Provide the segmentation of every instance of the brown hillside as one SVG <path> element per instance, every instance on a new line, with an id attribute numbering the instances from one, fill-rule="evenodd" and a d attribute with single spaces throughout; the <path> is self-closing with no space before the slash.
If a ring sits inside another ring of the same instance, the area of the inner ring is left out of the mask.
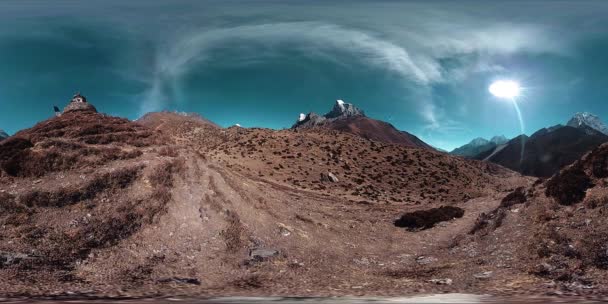
<path id="1" fill-rule="evenodd" d="M 367 139 L 384 143 L 388 143 L 401 145 L 409 147 L 415 147 L 433 149 L 432 147 L 421 140 L 417 137 L 407 132 L 397 130 L 394 126 L 388 123 L 366 117 L 359 116 L 341 120 L 337 120 L 329 124 L 328 123 L 328 128 L 335 130 L 351 133 Z"/>
<path id="2" fill-rule="evenodd" d="M 454 248 L 455 259 L 461 259 L 462 266 L 471 265 L 482 259 L 485 268 L 501 274 L 507 270 L 520 273 L 520 289 L 530 291 L 541 285 L 550 291 L 557 287 L 560 294 L 605 294 L 607 290 L 605 283 L 608 279 L 608 222 L 605 215 L 608 210 L 608 193 L 606 180 L 608 169 L 608 145 L 604 144 L 544 182 L 539 180 L 531 186 L 519 189 L 507 198 L 494 210 L 479 217 L 476 225 L 470 234 L 460 240 Z M 528 283 L 524 283 L 524 277 L 528 277 Z"/>
<path id="3" fill-rule="evenodd" d="M 465 160 L 434 151 L 366 140 L 346 133 L 317 129 L 303 131 L 230 128 L 226 131 L 227 141 L 210 154 L 227 166 L 252 176 L 302 189 L 312 190 L 356 200 L 371 200 L 379 202 L 393 202 L 411 205 L 424 204 L 431 202 L 448 203 L 460 202 L 492 193 L 497 189 L 506 188 L 500 184 L 507 184 L 509 178 L 518 178 L 513 173 L 493 164 Z M 335 183 L 323 182 L 323 176 L 331 172 L 340 180 Z"/>
<path id="4" fill-rule="evenodd" d="M 50 119 L 2 143 L 0 197 L 1 201 L 0 286 L 6 295 L 45 295 L 68 292 L 102 295 L 348 295 L 401 295 L 405 293 L 440 292 L 507 293 L 569 290 L 578 293 L 602 292 L 599 282 L 604 278 L 602 234 L 585 240 L 584 235 L 602 232 L 603 187 L 606 165 L 603 149 L 585 158 L 579 167 L 591 181 L 581 203 L 559 204 L 543 193 L 560 196 L 561 189 L 579 194 L 581 190 L 570 185 L 570 173 L 551 179 L 558 182 L 538 183 L 496 165 L 454 157 L 434 151 L 376 142 L 343 132 L 313 129 L 300 131 L 233 128 L 223 129 L 193 122 L 188 117 L 163 113 L 139 123 L 88 112 L 77 112 Z M 580 170 L 571 175 L 580 177 Z"/>

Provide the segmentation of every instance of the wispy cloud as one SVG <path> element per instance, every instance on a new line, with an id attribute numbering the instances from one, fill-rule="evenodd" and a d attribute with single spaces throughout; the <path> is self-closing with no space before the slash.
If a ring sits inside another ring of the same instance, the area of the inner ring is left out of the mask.
<path id="1" fill-rule="evenodd" d="M 185 35 L 170 44 L 168 48 L 161 50 L 157 57 L 156 70 L 149 91 L 146 95 L 148 98 L 143 106 L 146 110 L 152 107 L 162 105 L 163 101 L 158 99 L 170 98 L 164 92 L 169 84 L 190 71 L 192 67 L 196 66 L 210 59 L 209 52 L 218 47 L 235 43 L 244 44 L 253 44 L 260 47 L 255 51 L 260 60 L 274 60 L 284 47 L 298 50 L 306 56 L 323 58 L 341 64 L 340 57 L 335 55 L 336 51 L 352 53 L 363 62 L 389 71 L 401 76 L 406 80 L 422 85 L 427 85 L 442 78 L 442 73 L 439 65 L 433 62 L 415 62 L 406 49 L 386 40 L 379 39 L 371 34 L 334 25 L 312 22 L 297 22 L 295 23 L 280 23 L 244 26 L 206 30 L 202 30 Z M 241 56 L 248 57 L 253 55 L 244 51 Z M 245 58 L 233 58 L 238 61 Z"/>
<path id="2" fill-rule="evenodd" d="M 176 38 L 158 52 L 154 76 L 146 96 L 146 101 L 142 106 L 142 111 L 148 111 L 156 107 L 161 107 L 166 100 L 175 99 L 175 94 L 179 94 L 179 79 L 193 68 L 213 59 L 210 55 L 214 49 L 234 45 L 246 46 L 251 45 L 255 46 L 255 53 L 242 52 L 233 60 L 245 63 L 249 61 L 257 63 L 274 60 L 286 48 L 300 52 L 307 56 L 331 60 L 338 64 L 345 64 L 338 54 L 346 52 L 358 58 L 361 62 L 397 75 L 402 78 L 404 90 L 421 90 L 414 102 L 417 106 L 419 115 L 426 121 L 429 129 L 439 129 L 444 125 L 432 97 L 428 92 L 428 87 L 434 84 L 463 78 L 472 73 L 491 70 L 499 70 L 503 68 L 489 61 L 481 60 L 456 68 L 445 69 L 441 64 L 442 59 L 474 53 L 483 54 L 485 59 L 491 54 L 507 54 L 523 50 L 534 52 L 557 52 L 563 48 L 554 44 L 537 42 L 547 39 L 543 29 L 528 25 L 517 26 L 501 24 L 483 29 L 465 28 L 450 29 L 443 26 L 435 26 L 424 28 L 404 28 L 400 34 L 393 36 L 382 33 L 320 22 L 279 22 L 273 23 L 193 30 Z"/>

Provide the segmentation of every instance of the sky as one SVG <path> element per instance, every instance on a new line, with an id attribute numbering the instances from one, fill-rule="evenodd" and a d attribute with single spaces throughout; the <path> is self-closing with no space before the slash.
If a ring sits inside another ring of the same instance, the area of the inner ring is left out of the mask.
<path id="1" fill-rule="evenodd" d="M 368 116 L 389 122 L 399 129 L 416 135 L 429 144 L 447 150 L 463 145 L 475 137 L 516 136 L 522 132 L 514 105 L 511 101 L 498 99 L 487 91 L 493 81 L 507 79 L 518 81 L 524 89 L 516 101 L 521 111 L 526 135 L 547 126 L 566 122 L 576 112 L 589 111 L 608 121 L 608 1 L 463 0 L 387 1 L 295 1 L 237 1 L 145 0 L 129 1 L 1 0 L 0 5 L 0 128 L 11 134 L 52 116 L 52 105 L 65 106 L 75 92 L 80 91 L 102 112 L 135 120 L 150 111 L 169 110 L 197 113 L 223 126 L 239 124 L 245 127 L 289 128 L 302 112 L 327 113 L 338 98 L 364 109 Z"/>

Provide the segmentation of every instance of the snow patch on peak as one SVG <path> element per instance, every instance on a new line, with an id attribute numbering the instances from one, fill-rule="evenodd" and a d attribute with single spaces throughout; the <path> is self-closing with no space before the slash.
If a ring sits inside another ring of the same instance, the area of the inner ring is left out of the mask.
<path id="1" fill-rule="evenodd" d="M 342 100 L 338 99 L 336 102 L 336 104 L 340 107 L 343 112 L 345 109 L 344 104 L 346 103 Z"/>
<path id="2" fill-rule="evenodd" d="M 347 103 L 342 100 L 337 100 L 332 110 L 328 113 L 323 116 L 329 119 L 342 117 L 344 118 L 356 116 L 365 116 L 362 110 L 361 110 L 352 104 L 351 103 Z"/>
<path id="3" fill-rule="evenodd" d="M 474 139 L 468 144 L 476 147 L 485 145 L 489 143 L 490 142 L 486 139 L 479 137 Z"/>
<path id="4" fill-rule="evenodd" d="M 343 100 L 339 99 L 335 103 L 331 111 L 324 115 L 319 115 L 313 112 L 306 115 L 301 113 L 298 120 L 291 128 L 306 127 L 311 127 L 324 124 L 332 121 L 354 117 L 366 117 L 363 111 L 352 104 L 344 102 Z"/>
<path id="5" fill-rule="evenodd" d="M 497 145 L 501 145 L 508 142 L 509 140 L 503 135 L 499 135 L 501 136 L 495 136 L 490 139 L 490 143 L 491 142 Z"/>

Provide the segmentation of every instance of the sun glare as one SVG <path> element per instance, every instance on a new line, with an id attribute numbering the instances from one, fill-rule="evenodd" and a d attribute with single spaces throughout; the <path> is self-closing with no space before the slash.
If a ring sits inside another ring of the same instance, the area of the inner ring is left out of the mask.
<path id="1" fill-rule="evenodd" d="M 492 83 L 489 88 L 490 93 L 499 98 L 504 98 L 511 99 L 520 95 L 521 88 L 519 84 L 515 81 L 509 80 L 500 80 Z"/>

